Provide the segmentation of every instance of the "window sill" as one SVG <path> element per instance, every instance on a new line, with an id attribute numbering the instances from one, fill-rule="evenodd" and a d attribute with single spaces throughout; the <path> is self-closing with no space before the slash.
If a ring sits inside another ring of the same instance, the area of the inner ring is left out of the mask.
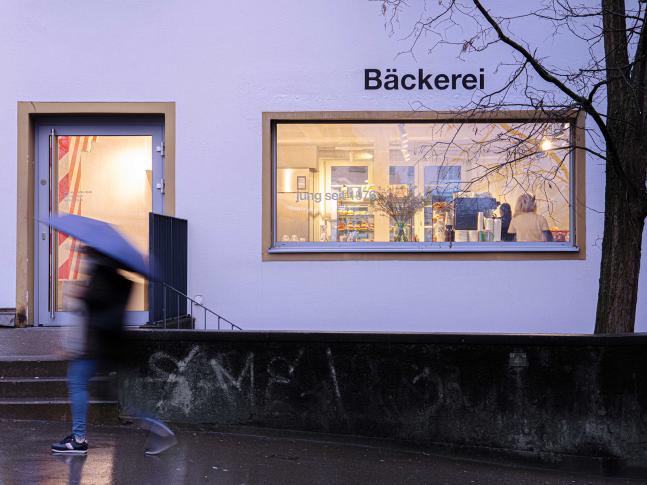
<path id="1" fill-rule="evenodd" d="M 542 253 L 578 253 L 581 249 L 567 242 L 539 243 L 335 243 L 287 243 L 279 242 L 268 249 L 268 254 L 320 253 L 444 253 L 448 254 L 459 253 Z"/>

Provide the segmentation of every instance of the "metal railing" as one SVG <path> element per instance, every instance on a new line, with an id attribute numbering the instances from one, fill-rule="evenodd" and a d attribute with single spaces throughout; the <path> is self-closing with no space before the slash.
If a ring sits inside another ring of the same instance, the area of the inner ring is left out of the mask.
<path id="1" fill-rule="evenodd" d="M 195 329 L 195 316 L 194 311 L 197 307 L 198 314 L 202 313 L 204 317 L 204 330 L 207 330 L 207 325 L 208 315 L 211 315 L 217 319 L 217 330 L 222 330 L 221 326 L 227 326 L 226 330 L 242 330 L 242 328 L 232 322 L 214 311 L 199 303 L 192 298 L 168 284 L 160 283 L 163 287 L 163 329 L 172 328 L 167 323 L 175 321 L 176 325 L 175 328 L 180 329 L 182 321 L 188 318 L 191 324 L 191 329 Z M 169 290 L 174 294 L 176 314 L 169 317 L 168 309 L 170 300 L 168 295 Z M 187 306 L 190 310 L 184 315 L 180 315 L 180 305 L 182 301 L 191 303 Z M 155 327 L 157 322 L 151 322 Z"/>

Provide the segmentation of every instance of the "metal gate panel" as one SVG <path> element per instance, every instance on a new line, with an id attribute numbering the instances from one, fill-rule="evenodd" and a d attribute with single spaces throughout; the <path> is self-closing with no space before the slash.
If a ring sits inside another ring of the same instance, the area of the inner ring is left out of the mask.
<path id="1" fill-rule="evenodd" d="M 149 213 L 149 250 L 152 277 L 149 283 L 149 322 L 158 322 L 187 315 L 187 299 L 179 297 L 177 293 L 166 290 L 162 282 L 184 294 L 187 294 L 187 273 L 188 269 L 187 250 L 187 220 L 153 213 Z"/>

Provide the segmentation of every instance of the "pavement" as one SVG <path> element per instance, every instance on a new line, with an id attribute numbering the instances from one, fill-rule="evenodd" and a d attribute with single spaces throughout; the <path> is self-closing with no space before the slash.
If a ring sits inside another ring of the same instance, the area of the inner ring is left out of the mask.
<path id="1" fill-rule="evenodd" d="M 222 432 L 194 429 L 178 430 L 178 445 L 158 456 L 148 456 L 143 453 L 146 433 L 130 426 L 104 426 L 91 429 L 89 437 L 90 448 L 87 457 L 55 456 L 50 453 L 49 445 L 68 434 L 68 424 L 58 422 L 26 421 L 0 421 L 0 485 L 47 484 L 121 484 L 153 485 L 200 484 L 253 485 L 270 484 L 287 485 L 348 484 L 352 485 L 407 484 L 488 484 L 507 485 L 628 484 L 647 483 L 647 480 L 611 478 L 537 468 L 511 467 L 439 456 L 415 450 L 378 445 L 374 442 L 355 439 L 349 444 L 342 439 L 324 436 L 303 438 L 282 435 L 278 432 L 266 435 Z"/>

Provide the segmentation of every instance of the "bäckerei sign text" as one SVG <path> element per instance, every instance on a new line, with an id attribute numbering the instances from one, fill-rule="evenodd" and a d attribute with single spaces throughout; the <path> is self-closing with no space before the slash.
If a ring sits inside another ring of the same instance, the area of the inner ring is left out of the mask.
<path id="1" fill-rule="evenodd" d="M 470 90 L 478 89 L 483 90 L 485 86 L 485 76 L 484 69 L 480 68 L 478 74 L 468 73 L 454 73 L 450 74 L 440 73 L 428 73 L 422 68 L 418 69 L 417 73 L 411 73 L 399 74 L 396 68 L 389 68 L 383 73 L 381 69 L 373 68 L 366 68 L 364 76 L 364 90 L 377 90 L 381 89 L 388 90 L 444 90 L 448 89 L 455 90 L 459 89 Z"/>

